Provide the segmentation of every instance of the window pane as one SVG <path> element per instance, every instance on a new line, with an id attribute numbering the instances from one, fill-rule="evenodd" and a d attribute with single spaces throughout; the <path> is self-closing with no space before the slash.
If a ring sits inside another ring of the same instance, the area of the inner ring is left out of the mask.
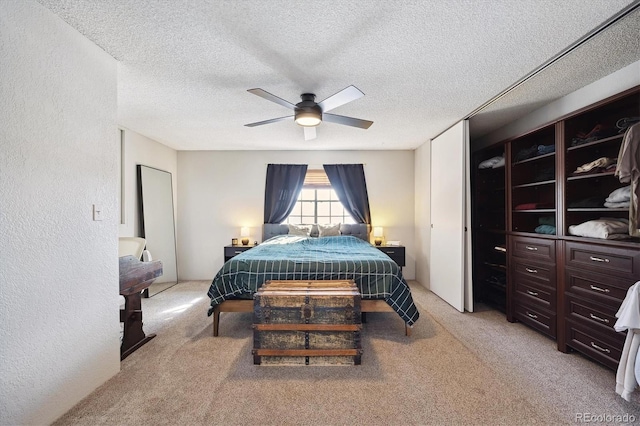
<path id="1" fill-rule="evenodd" d="M 331 211 L 330 206 L 332 203 L 328 202 L 318 202 L 317 205 L 317 212 L 318 216 L 329 216 L 331 215 Z"/>
<path id="2" fill-rule="evenodd" d="M 314 216 L 303 216 L 302 219 L 301 223 L 304 224 L 311 224 L 315 223 L 315 221 Z"/>
<path id="3" fill-rule="evenodd" d="M 330 190 L 331 195 L 330 199 L 333 200 L 338 200 L 338 199 L 337 195 L 333 189 Z"/>
<path id="4" fill-rule="evenodd" d="M 356 223 L 354 219 L 349 215 L 346 215 L 344 218 L 344 222 L 342 223 L 349 224 L 354 224 Z"/>
<path id="5" fill-rule="evenodd" d="M 318 216 L 318 222 L 316 223 L 325 225 L 327 224 L 336 223 L 338 222 L 332 221 L 332 218 L 328 216 Z"/>
<path id="6" fill-rule="evenodd" d="M 314 212 L 314 204 L 316 203 L 310 202 L 303 202 L 302 205 L 302 215 L 305 216 L 312 216 L 313 218 Z"/>
<path id="7" fill-rule="evenodd" d="M 346 213 L 344 213 L 344 208 L 340 202 L 336 201 L 332 201 L 331 204 L 331 215 L 334 216 L 342 216 Z"/>
<path id="8" fill-rule="evenodd" d="M 294 207 L 290 215 L 301 215 L 302 210 L 301 209 L 301 203 L 299 200 L 294 206 Z"/>
<path id="9" fill-rule="evenodd" d="M 317 199 L 320 200 L 329 200 L 331 195 L 331 191 L 332 192 L 334 191 L 330 189 L 318 189 L 317 192 Z"/>
<path id="10" fill-rule="evenodd" d="M 313 201 L 315 198 L 315 190 L 313 189 L 302 189 L 300 194 L 299 199 L 304 200 L 309 200 Z"/>
<path id="11" fill-rule="evenodd" d="M 293 224 L 301 224 L 301 220 L 300 216 L 289 216 L 288 221 L 288 223 Z"/>

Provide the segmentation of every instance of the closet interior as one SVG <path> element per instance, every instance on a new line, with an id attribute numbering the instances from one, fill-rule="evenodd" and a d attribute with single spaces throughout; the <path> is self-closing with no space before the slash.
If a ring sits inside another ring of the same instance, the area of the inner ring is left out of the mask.
<path id="1" fill-rule="evenodd" d="M 630 286 L 640 279 L 640 238 L 629 236 L 630 194 L 628 183 L 621 183 L 615 174 L 617 159 L 626 129 L 640 120 L 640 87 L 636 87 L 523 134 L 475 152 L 472 157 L 472 228 L 474 301 L 492 306 L 504 312 L 508 322 L 519 321 L 556 340 L 559 351 L 577 351 L 613 369 L 617 367 L 626 334 L 614 331 L 615 315 Z"/>

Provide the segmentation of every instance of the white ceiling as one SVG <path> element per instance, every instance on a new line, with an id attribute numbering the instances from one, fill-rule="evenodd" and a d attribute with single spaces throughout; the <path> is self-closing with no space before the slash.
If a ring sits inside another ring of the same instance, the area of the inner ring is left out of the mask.
<path id="1" fill-rule="evenodd" d="M 424 0 L 420 1 L 330 0 L 301 1 L 289 0 L 165 0 L 37 0 L 118 60 L 118 124 L 179 150 L 308 150 L 413 149 L 434 137 L 547 62 L 637 0 Z M 484 134 L 546 102 L 574 90 L 640 59 L 638 8 L 631 17 L 611 27 L 623 33 L 597 35 L 594 40 L 608 37 L 607 41 L 592 44 L 599 49 L 557 68 L 551 67 L 529 83 L 485 109 L 472 120 L 472 131 Z M 352 84 L 364 92 L 365 97 L 335 109 L 332 113 L 374 121 L 368 131 L 332 123 L 321 123 L 316 140 L 305 142 L 302 129 L 291 120 L 250 128 L 243 124 L 289 115 L 290 110 L 246 92 L 259 87 L 294 104 L 303 92 L 316 93 L 318 102 Z"/>

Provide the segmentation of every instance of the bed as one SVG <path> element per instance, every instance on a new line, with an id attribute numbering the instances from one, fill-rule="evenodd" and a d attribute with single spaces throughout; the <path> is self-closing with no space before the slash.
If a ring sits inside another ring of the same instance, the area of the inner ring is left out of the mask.
<path id="1" fill-rule="evenodd" d="M 419 316 L 408 285 L 402 274 L 401 268 L 384 253 L 369 243 L 366 225 L 341 225 L 341 236 L 315 237 L 313 231 L 310 237 L 288 235 L 288 225 L 264 224 L 263 243 L 234 257 L 225 263 L 214 278 L 208 292 L 211 302 L 208 314 L 214 316 L 214 335 L 218 336 L 219 312 L 251 312 L 253 308 L 252 296 L 261 285 L 270 280 L 330 280 L 353 279 L 362 294 L 362 312 L 379 312 L 392 311 L 398 314 L 405 323 L 407 335 Z"/>

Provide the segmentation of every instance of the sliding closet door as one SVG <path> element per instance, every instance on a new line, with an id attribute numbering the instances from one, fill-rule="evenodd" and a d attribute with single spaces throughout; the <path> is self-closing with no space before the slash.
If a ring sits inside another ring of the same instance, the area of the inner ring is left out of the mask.
<path id="1" fill-rule="evenodd" d="M 465 310 L 465 287 L 466 263 L 465 254 L 466 192 L 466 160 L 468 141 L 468 121 L 462 121 L 435 139 L 431 141 L 431 211 L 430 290 L 461 312 Z"/>

